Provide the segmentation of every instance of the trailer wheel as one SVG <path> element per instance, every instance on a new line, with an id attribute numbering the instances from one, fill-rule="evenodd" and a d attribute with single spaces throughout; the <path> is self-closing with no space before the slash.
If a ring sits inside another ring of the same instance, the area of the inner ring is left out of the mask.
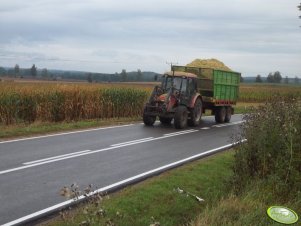
<path id="1" fill-rule="evenodd" d="M 221 123 L 225 122 L 226 112 L 226 108 L 224 107 L 218 107 L 215 112 L 215 119 L 216 123 Z"/>
<path id="2" fill-rule="evenodd" d="M 160 117 L 159 118 L 160 122 L 163 124 L 170 124 L 172 120 L 172 118 Z"/>
<path id="3" fill-rule="evenodd" d="M 143 113 L 143 121 L 146 126 L 152 126 L 154 124 L 156 120 L 156 116 L 151 116 L 147 114 L 146 113 L 147 109 L 145 106 Z"/>
<path id="4" fill-rule="evenodd" d="M 182 129 L 186 127 L 187 125 L 188 114 L 187 109 L 185 106 L 178 106 L 175 113 L 174 120 L 174 125 L 176 129 Z"/>
<path id="5" fill-rule="evenodd" d="M 199 125 L 201 121 L 202 111 L 202 103 L 201 99 L 197 99 L 195 103 L 194 107 L 191 112 L 191 116 L 189 120 L 188 121 L 188 125 L 191 126 L 197 126 Z"/>
<path id="6" fill-rule="evenodd" d="M 232 111 L 231 107 L 226 107 L 226 113 L 225 118 L 225 122 L 228 122 L 226 123 L 230 122 L 232 113 Z"/>

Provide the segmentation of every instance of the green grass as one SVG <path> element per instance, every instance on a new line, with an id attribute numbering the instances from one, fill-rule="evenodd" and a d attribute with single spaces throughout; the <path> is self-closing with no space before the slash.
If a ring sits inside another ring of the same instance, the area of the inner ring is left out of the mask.
<path id="1" fill-rule="evenodd" d="M 168 226 L 169 225 L 183 225 L 195 218 L 199 212 L 205 211 L 206 206 L 211 206 L 218 202 L 222 197 L 226 197 L 228 193 L 225 181 L 229 179 L 232 174 L 231 167 L 233 159 L 233 152 L 228 151 L 215 156 L 206 158 L 175 169 L 135 185 L 131 186 L 111 195 L 109 199 L 105 199 L 101 202 L 101 206 L 106 212 L 105 217 L 100 217 L 94 216 L 94 212 L 100 209 L 100 207 L 95 208 L 95 203 L 89 206 L 82 206 L 66 215 L 69 217 L 65 221 L 56 219 L 48 223 L 48 225 L 79 225 L 82 221 L 86 221 L 92 215 L 95 223 L 91 225 L 104 225 L 110 218 L 117 225 L 140 225 L 149 225 L 155 221 L 160 222 L 160 225 Z M 199 203 L 195 198 L 179 193 L 175 190 L 178 187 L 189 192 L 197 195 L 206 201 Z"/>
<path id="2" fill-rule="evenodd" d="M 271 196 L 270 190 L 267 190 L 262 182 L 256 181 L 247 187 L 243 193 L 238 196 L 231 194 L 226 198 L 221 199 L 217 204 L 211 207 L 206 207 L 206 209 L 198 215 L 197 219 L 191 222 L 190 226 L 208 226 L 206 225 L 215 226 L 225 225 L 228 226 L 238 226 L 242 225 L 247 226 L 279 226 L 284 225 L 274 221 L 267 216 L 266 212 L 269 207 L 275 205 L 279 205 L 288 207 L 294 210 L 298 214 L 300 219 L 301 208 L 301 200 L 297 198 L 297 194 L 295 200 L 283 201 L 277 197 Z M 300 225 L 300 220 L 298 222 L 291 225 Z"/>

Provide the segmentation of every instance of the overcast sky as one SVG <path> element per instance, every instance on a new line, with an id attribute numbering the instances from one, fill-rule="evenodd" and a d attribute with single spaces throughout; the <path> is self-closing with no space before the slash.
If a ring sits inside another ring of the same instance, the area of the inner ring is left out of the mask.
<path id="1" fill-rule="evenodd" d="M 301 1 L 295 0 L 165 0 L 0 0 L 0 66 L 13 66 L 18 63 L 21 68 L 30 67 L 34 64 L 39 68 L 62 69 L 112 73 L 119 72 L 123 69 L 130 71 L 139 69 L 146 71 L 165 72 L 169 67 L 165 62 L 173 62 L 181 65 L 186 64 L 197 58 L 215 58 L 222 61 L 233 70 L 242 72 L 243 76 L 255 76 L 260 73 L 264 77 L 270 72 L 279 70 L 284 76 L 292 77 L 297 76 L 301 77 L 301 21 L 298 17 L 301 13 L 297 8 Z"/>

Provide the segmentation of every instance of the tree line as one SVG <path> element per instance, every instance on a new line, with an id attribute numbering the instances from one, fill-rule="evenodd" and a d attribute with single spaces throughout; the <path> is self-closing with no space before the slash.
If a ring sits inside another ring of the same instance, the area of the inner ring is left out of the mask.
<path id="1" fill-rule="evenodd" d="M 284 79 L 279 71 L 273 72 L 275 73 L 270 72 L 266 78 L 264 82 L 264 80 L 260 74 L 257 75 L 255 79 L 255 82 L 258 83 L 266 82 L 269 83 L 281 83 L 283 80 L 283 83 L 287 84 L 289 83 L 289 79 L 286 75 Z M 295 75 L 294 82 L 295 84 L 299 84 L 299 78 L 296 76 Z"/>
<path id="2" fill-rule="evenodd" d="M 34 64 L 29 68 L 22 68 L 17 64 L 12 68 L 6 68 L 0 67 L 0 76 L 7 76 L 13 78 L 29 78 L 47 80 L 67 80 L 86 81 L 90 83 L 95 82 L 138 82 L 136 81 L 146 82 L 159 81 L 161 76 L 162 75 L 152 72 L 143 72 L 139 69 L 136 71 L 127 72 L 126 69 L 122 69 L 119 73 L 117 72 L 113 74 L 101 73 L 97 73 L 76 71 L 50 70 L 46 68 L 40 69 Z M 299 79 L 296 75 L 294 79 L 289 79 L 288 76 L 283 77 L 279 71 L 273 72 L 275 73 L 270 72 L 267 77 L 262 77 L 259 73 L 256 77 L 255 80 L 251 78 L 247 78 L 241 77 L 241 82 L 249 82 L 264 83 L 262 82 L 271 83 L 283 83 L 287 84 L 292 83 L 299 84 Z"/>
<path id="3" fill-rule="evenodd" d="M 13 78 L 27 78 L 49 80 L 74 80 L 87 81 L 91 83 L 94 82 L 134 82 L 138 81 L 147 82 L 158 81 L 161 75 L 154 72 L 142 72 L 140 68 L 135 71 L 128 72 L 124 69 L 119 73 L 117 72 L 113 74 L 105 73 L 97 73 L 77 71 L 50 70 L 46 68 L 38 69 L 34 63 L 31 68 L 22 68 L 17 64 L 12 68 L 8 68 L 0 67 L 0 76 L 5 76 Z"/>

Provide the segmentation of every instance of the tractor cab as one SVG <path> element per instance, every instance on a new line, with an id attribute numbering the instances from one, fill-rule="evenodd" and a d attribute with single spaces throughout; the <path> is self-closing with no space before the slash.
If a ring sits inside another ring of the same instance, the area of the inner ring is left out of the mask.
<path id="1" fill-rule="evenodd" d="M 159 101 L 163 101 L 166 103 L 172 98 L 176 98 L 176 104 L 189 104 L 188 101 L 194 93 L 195 95 L 197 88 L 197 81 L 196 75 L 189 73 L 171 71 L 173 72 L 168 72 L 163 75 L 161 81 L 162 79 L 161 85 L 159 89 L 162 94 L 158 93 Z"/>

